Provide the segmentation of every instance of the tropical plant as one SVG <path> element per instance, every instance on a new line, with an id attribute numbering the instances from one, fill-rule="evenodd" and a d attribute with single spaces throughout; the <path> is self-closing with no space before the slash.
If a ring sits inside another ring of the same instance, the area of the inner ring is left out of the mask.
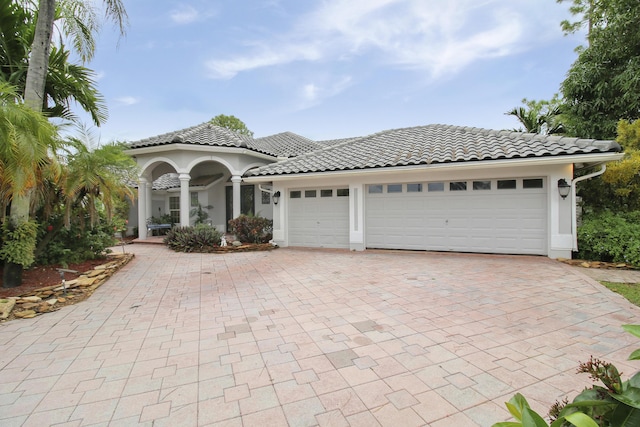
<path id="1" fill-rule="evenodd" d="M 245 243 L 266 243 L 272 239 L 273 221 L 269 219 L 258 216 L 248 215 L 243 214 L 236 218 L 229 220 L 229 232 L 235 235 L 238 240 Z"/>
<path id="2" fill-rule="evenodd" d="M 42 111 L 49 117 L 59 117 L 77 122 L 78 119 L 71 109 L 72 103 L 77 103 L 81 108 L 90 113 L 94 123 L 98 125 L 106 121 L 107 115 L 106 103 L 96 87 L 94 71 L 81 65 L 71 63 L 70 52 L 61 40 L 57 44 L 51 47 L 43 99 Z M 36 14 L 29 2 L 20 2 L 5 0 L 0 0 L 0 33 L 3 41 L 0 45 L 0 81 L 5 81 L 15 86 L 20 96 L 24 95 L 30 55 L 30 46 L 33 41 L 36 19 Z M 63 8 L 57 7 L 56 20 L 61 21 Z M 76 24 L 74 20 L 65 21 L 65 27 Z"/>
<path id="3" fill-rule="evenodd" d="M 135 181 L 137 174 L 137 163 L 124 152 L 126 146 L 122 143 L 111 143 L 102 145 L 92 149 L 91 135 L 87 132 L 83 132 L 82 138 L 70 138 L 69 145 L 74 148 L 74 152 L 67 154 L 66 171 L 61 184 L 66 201 L 66 207 L 65 224 L 70 224 L 71 214 L 75 205 L 82 204 L 89 214 L 90 226 L 96 226 L 98 219 L 98 210 L 104 208 L 106 220 L 111 222 L 117 201 L 127 198 L 132 201 L 134 200 L 134 190 L 127 184 Z"/>
<path id="4" fill-rule="evenodd" d="M 4 208 L 10 204 L 12 216 L 4 219 L 6 231 L 24 230 L 28 223 L 30 208 L 30 195 L 37 186 L 44 169 L 50 167 L 53 161 L 52 153 L 61 146 L 57 133 L 57 129 L 41 114 L 23 105 L 15 89 L 6 83 L 0 83 L 0 153 L 0 175 L 2 179 L 0 186 L 0 205 Z M 3 287 L 17 287 L 21 282 L 21 273 L 23 266 L 27 265 L 25 255 L 15 256 L 10 254 L 11 249 L 3 248 L 5 261 Z M 12 240 L 4 236 L 3 245 Z M 32 240 L 28 240 L 28 244 L 36 243 Z M 18 259 L 24 260 L 20 262 L 14 262 Z M 32 244 L 31 251 L 36 247 Z"/>
<path id="5" fill-rule="evenodd" d="M 33 39 L 31 44 L 23 97 L 25 105 L 37 112 L 41 112 L 45 103 L 45 90 L 47 79 L 48 67 L 52 45 L 52 37 L 56 15 L 56 0 L 38 0 L 37 16 Z M 63 32 L 70 35 L 73 40 L 79 40 L 86 39 L 96 28 L 89 25 L 73 25 L 73 17 L 79 18 L 74 22 L 83 22 L 82 18 L 91 15 L 83 15 L 83 11 L 89 10 L 94 6 L 93 2 L 77 0 L 61 0 L 58 4 L 65 6 L 72 5 L 67 9 L 70 13 L 63 21 Z M 14 194 L 10 207 L 10 220 L 14 227 L 18 228 L 28 220 L 31 200 L 29 191 L 22 194 Z M 122 4 L 121 0 L 105 0 L 106 7 L 105 12 L 107 18 L 115 20 L 120 26 L 121 34 L 124 30 L 124 24 L 126 20 L 126 13 Z M 9 262 L 4 265 L 4 276 L 14 278 L 9 286 L 17 286 L 21 284 L 22 275 L 21 265 Z M 94 45 L 74 42 L 74 46 L 81 49 L 80 53 L 83 58 L 90 59 L 93 52 Z M 17 181 L 25 181 L 24 177 L 17 177 Z M 85 5 L 89 8 L 81 8 Z M 6 280 L 4 286 L 8 285 Z"/>
<path id="6" fill-rule="evenodd" d="M 561 121 L 561 101 L 556 93 L 552 99 L 548 101 L 544 100 L 540 101 L 524 99 L 522 101 L 524 107 L 516 107 L 504 114 L 514 116 L 521 124 L 524 128 L 514 129 L 516 131 L 524 131 L 532 133 L 547 135 L 564 133 L 564 126 Z"/>
<path id="7" fill-rule="evenodd" d="M 199 224 L 194 226 L 174 227 L 168 231 L 163 241 L 172 250 L 180 252 L 209 252 L 221 244 L 222 233 L 214 227 L 204 224 Z"/>
<path id="8" fill-rule="evenodd" d="M 616 367 L 612 364 L 590 357 L 588 362 L 580 363 L 578 373 L 588 373 L 591 379 L 600 383 L 593 385 L 577 395 L 570 404 L 567 399 L 562 403 L 555 402 L 549 413 L 551 422 L 550 427 L 635 427 L 640 425 L 640 371 L 632 376 L 629 380 L 623 381 Z M 526 399 L 519 393 L 506 403 L 507 408 L 516 421 L 494 423 L 493 427 L 549 427 L 548 423 L 537 413 L 530 406 Z M 640 325 L 623 325 L 623 329 L 635 336 L 640 338 Z M 640 360 L 640 348 L 629 355 L 629 360 Z"/>

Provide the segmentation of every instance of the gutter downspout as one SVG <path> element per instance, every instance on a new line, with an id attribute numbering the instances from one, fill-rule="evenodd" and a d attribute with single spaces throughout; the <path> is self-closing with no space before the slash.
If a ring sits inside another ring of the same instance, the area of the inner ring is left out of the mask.
<path id="1" fill-rule="evenodd" d="M 262 184 L 259 184 L 258 187 L 260 191 L 268 193 L 271 195 L 275 194 L 273 189 L 270 190 L 262 187 Z"/>
<path id="2" fill-rule="evenodd" d="M 606 164 L 602 164 L 600 170 L 584 176 L 578 177 L 572 180 L 571 184 L 572 216 L 572 230 L 573 246 L 572 251 L 578 251 L 577 226 L 577 218 L 576 195 L 576 184 L 579 182 L 601 175 L 606 171 Z"/>

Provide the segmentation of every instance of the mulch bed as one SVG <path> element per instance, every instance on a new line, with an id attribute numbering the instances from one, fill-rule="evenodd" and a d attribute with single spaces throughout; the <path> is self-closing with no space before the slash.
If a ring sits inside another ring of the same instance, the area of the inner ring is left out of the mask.
<path id="1" fill-rule="evenodd" d="M 36 266 L 23 271 L 23 282 L 21 286 L 13 288 L 2 288 L 3 283 L 2 278 L 3 269 L 0 267 L 0 298 L 3 298 L 27 294 L 39 288 L 56 285 L 61 283 L 61 277 L 58 268 L 64 268 L 81 272 L 92 270 L 94 267 L 106 263 L 107 257 L 98 259 L 85 261 L 81 263 L 70 264 L 65 266 L 59 264 L 46 266 Z M 75 279 L 81 274 L 65 273 L 65 280 L 70 280 Z"/>

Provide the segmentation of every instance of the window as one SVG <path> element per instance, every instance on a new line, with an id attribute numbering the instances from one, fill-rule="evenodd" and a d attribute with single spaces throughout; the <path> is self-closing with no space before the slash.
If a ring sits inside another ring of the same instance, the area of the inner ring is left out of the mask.
<path id="1" fill-rule="evenodd" d="M 270 193 L 269 193 L 262 191 L 261 198 L 261 202 L 263 205 L 267 205 L 270 204 L 271 200 L 271 196 Z"/>
<path id="2" fill-rule="evenodd" d="M 297 199 L 301 198 L 301 191 L 290 191 L 290 198 L 293 199 Z"/>
<path id="3" fill-rule="evenodd" d="M 323 197 L 333 197 L 333 190 L 331 189 L 323 189 L 321 190 L 320 191 L 320 196 Z"/>
<path id="4" fill-rule="evenodd" d="M 515 189 L 516 189 L 516 180 L 512 179 L 513 180 L 498 180 L 497 182 L 497 186 L 498 190 Z"/>
<path id="5" fill-rule="evenodd" d="M 349 189 L 347 188 L 343 189 L 337 189 L 337 196 L 340 197 L 348 197 L 349 195 Z"/>
<path id="6" fill-rule="evenodd" d="M 170 210 L 179 210 L 180 208 L 179 197 L 170 197 L 169 200 L 169 206 Z"/>
<path id="7" fill-rule="evenodd" d="M 368 192 L 371 194 L 378 194 L 383 192 L 383 186 L 381 185 L 375 184 L 377 185 L 369 185 Z"/>
<path id="8" fill-rule="evenodd" d="M 491 181 L 473 181 L 473 190 L 491 190 Z"/>
<path id="9" fill-rule="evenodd" d="M 389 184 L 387 187 L 387 192 L 390 193 L 402 193 L 402 184 Z"/>
<path id="10" fill-rule="evenodd" d="M 444 191 L 444 183 L 442 182 L 431 182 L 433 183 L 428 183 L 427 186 L 428 192 L 440 192 Z"/>
<path id="11" fill-rule="evenodd" d="M 541 178 L 537 178 L 535 179 L 523 179 L 523 187 L 524 189 L 543 188 L 543 179 Z"/>
<path id="12" fill-rule="evenodd" d="M 317 191 L 315 190 L 305 190 L 305 198 L 315 198 L 317 195 Z"/>
<path id="13" fill-rule="evenodd" d="M 466 191 L 467 189 L 467 183 L 464 181 L 459 181 L 457 182 L 450 182 L 449 185 L 449 190 L 452 191 Z"/>
<path id="14" fill-rule="evenodd" d="M 407 184 L 407 192 L 422 192 L 422 184 L 418 183 L 413 183 L 415 184 Z"/>
<path id="15" fill-rule="evenodd" d="M 191 192 L 190 195 L 190 205 L 191 207 L 195 207 L 199 206 L 198 193 L 196 192 Z"/>
<path id="16" fill-rule="evenodd" d="M 175 224 L 180 223 L 180 198 L 178 197 L 170 197 L 169 200 L 169 211 L 171 219 L 171 222 Z"/>

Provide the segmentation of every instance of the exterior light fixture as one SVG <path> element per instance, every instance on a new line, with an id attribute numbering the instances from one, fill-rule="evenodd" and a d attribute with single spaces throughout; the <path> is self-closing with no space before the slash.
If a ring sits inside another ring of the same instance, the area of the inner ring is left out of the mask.
<path id="1" fill-rule="evenodd" d="M 567 199 L 566 198 L 569 194 L 571 190 L 571 185 L 563 178 L 559 179 L 557 184 L 558 186 L 558 191 L 562 199 Z"/>
<path id="2" fill-rule="evenodd" d="M 281 195 L 280 191 L 276 191 L 273 195 L 273 201 L 274 205 L 277 205 L 281 196 Z"/>

